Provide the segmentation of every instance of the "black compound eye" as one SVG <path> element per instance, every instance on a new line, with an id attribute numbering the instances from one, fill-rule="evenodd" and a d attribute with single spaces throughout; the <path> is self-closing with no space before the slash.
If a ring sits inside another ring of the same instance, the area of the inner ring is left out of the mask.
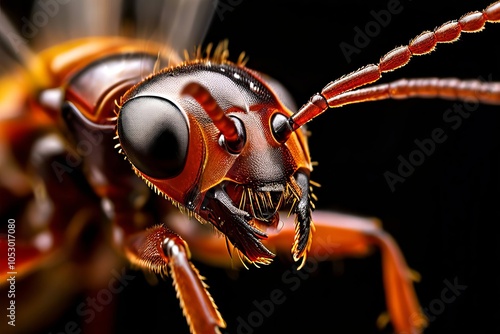
<path id="1" fill-rule="evenodd" d="M 172 178 L 180 174 L 184 167 L 186 160 L 189 141 L 189 130 L 186 118 L 178 107 L 168 100 L 159 97 L 143 96 L 128 101 L 122 106 L 118 118 L 118 134 L 121 146 L 128 158 L 137 169 L 148 176 L 160 179 Z"/>

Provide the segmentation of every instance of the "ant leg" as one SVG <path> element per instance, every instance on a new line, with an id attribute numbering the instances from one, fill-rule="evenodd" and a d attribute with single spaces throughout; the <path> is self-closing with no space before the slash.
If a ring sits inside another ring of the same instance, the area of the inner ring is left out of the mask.
<path id="1" fill-rule="evenodd" d="M 357 257 L 370 255 L 376 246 L 380 249 L 382 257 L 383 275 L 388 313 L 396 332 L 420 333 L 427 324 L 427 320 L 421 310 L 413 285 L 415 275 L 409 268 L 398 246 L 392 237 L 383 230 L 377 220 L 318 210 L 313 212 L 312 218 L 315 227 L 309 251 L 308 258 L 325 261 L 343 257 Z M 193 253 L 196 258 L 211 264 L 233 268 L 239 264 L 230 259 L 224 238 L 217 238 L 214 234 L 199 228 L 193 228 L 194 224 L 188 224 L 182 216 L 172 216 L 169 221 L 175 229 L 182 233 L 193 249 Z M 279 231 L 266 231 L 269 237 L 262 242 L 274 252 L 289 253 L 295 237 L 295 225 L 294 218 L 281 213 L 284 225 Z"/>
<path id="2" fill-rule="evenodd" d="M 375 246 L 381 250 L 384 282 L 388 312 L 396 332 L 420 333 L 427 324 L 427 320 L 421 311 L 420 306 L 413 285 L 414 275 L 408 266 L 398 246 L 392 237 L 381 228 L 381 224 L 375 219 L 370 219 L 324 211 L 315 211 L 312 216 L 316 228 L 309 253 L 310 258 L 322 259 L 321 261 L 343 257 L 356 257 L 369 255 Z M 284 228 L 278 233 L 269 235 L 269 242 L 280 250 L 287 250 L 294 235 L 294 228 L 291 219 L 286 219 Z"/>
<path id="3" fill-rule="evenodd" d="M 201 275 L 190 261 L 190 253 L 186 242 L 178 235 L 163 225 L 158 225 L 144 231 L 133 234 L 125 238 L 125 252 L 126 256 L 132 264 L 144 269 L 163 275 L 171 275 L 180 303 L 192 333 L 220 333 L 219 327 L 224 328 L 226 325 L 213 300 L 209 293 Z"/>

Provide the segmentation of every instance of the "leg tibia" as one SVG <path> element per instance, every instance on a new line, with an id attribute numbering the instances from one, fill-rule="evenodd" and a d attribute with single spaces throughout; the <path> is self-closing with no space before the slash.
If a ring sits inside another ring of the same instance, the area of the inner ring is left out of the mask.
<path id="1" fill-rule="evenodd" d="M 377 246 L 381 253 L 383 270 L 383 277 L 387 306 L 391 321 L 397 333 L 420 333 L 426 324 L 426 319 L 422 312 L 413 287 L 413 273 L 408 267 L 404 258 L 392 237 L 382 230 L 381 225 L 377 220 L 329 212 L 316 211 L 312 214 L 315 228 L 308 257 L 317 261 L 326 261 L 342 257 L 357 257 L 370 255 Z M 170 219 L 175 229 L 182 233 L 193 249 L 193 254 L 199 259 L 214 264 L 232 266 L 238 265 L 237 261 L 231 261 L 224 238 L 218 238 L 200 229 L 193 229 L 194 224 L 179 219 Z M 281 229 L 274 231 L 267 231 L 269 238 L 263 242 L 270 250 L 279 253 L 290 253 L 295 234 L 295 227 L 294 218 L 282 214 L 283 225 Z"/>
<path id="2" fill-rule="evenodd" d="M 211 297 L 203 280 L 196 269 L 189 260 L 190 255 L 186 243 L 176 234 L 162 225 L 160 225 L 133 235 L 126 239 L 125 252 L 129 260 L 135 265 L 143 269 L 164 275 L 170 274 L 184 313 L 192 333 L 219 333 L 219 327 L 225 327 L 225 323 Z"/>
<path id="3" fill-rule="evenodd" d="M 310 251 L 309 256 L 319 261 L 348 256 L 363 256 L 369 254 L 373 247 L 379 247 L 382 256 L 383 276 L 387 307 L 389 312 L 390 319 L 397 333 L 419 333 L 426 325 L 427 321 L 421 310 L 413 285 L 412 272 L 408 267 L 404 258 L 398 246 L 391 236 L 381 229 L 380 223 L 376 220 L 335 213 L 317 211 L 313 216 L 313 220 L 316 227 Z M 276 235 L 270 235 L 269 241 L 281 250 L 286 248 L 293 239 L 293 225 L 287 221 L 284 228 Z"/>

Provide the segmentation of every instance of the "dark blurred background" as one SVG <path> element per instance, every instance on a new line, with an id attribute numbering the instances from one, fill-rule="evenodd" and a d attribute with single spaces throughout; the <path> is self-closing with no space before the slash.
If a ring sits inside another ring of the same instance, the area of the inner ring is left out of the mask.
<path id="1" fill-rule="evenodd" d="M 319 199 L 317 208 L 381 218 L 384 228 L 397 240 L 410 267 L 422 274 L 421 282 L 415 285 L 421 303 L 431 317 L 430 327 L 424 333 L 500 333 L 500 312 L 497 267 L 500 262 L 499 206 L 500 192 L 500 118 L 497 107 L 472 105 L 474 111 L 454 130 L 442 117 L 455 105 L 464 106 L 462 102 L 411 99 L 399 101 L 385 101 L 348 106 L 326 113 L 309 124 L 311 159 L 319 162 L 311 178 L 322 185 L 315 192 Z M 469 11 L 485 9 L 489 1 L 391 1 L 303 1 L 223 0 L 216 13 L 205 42 L 216 42 L 227 38 L 233 61 L 244 50 L 249 57 L 247 66 L 273 76 L 287 87 L 300 106 L 329 82 L 368 64 L 377 63 L 380 57 L 396 46 L 404 44 L 424 30 L 430 30 Z M 271 265 L 235 273 L 196 263 L 228 325 L 224 333 L 391 333 L 391 327 L 379 331 L 374 323 L 385 307 L 379 252 L 375 251 L 370 257 L 323 263 L 291 293 L 281 276 L 293 267 L 287 256 L 281 256 Z M 381 82 L 417 77 L 454 77 L 500 81 L 500 26 L 487 23 L 485 31 L 477 34 L 463 34 L 459 43 L 441 45 L 430 55 L 414 57 L 406 67 L 384 75 Z M 115 322 L 116 332 L 188 333 L 187 328 L 169 281 L 151 288 L 138 272 L 130 271 L 139 277 L 119 297 Z M 414 141 L 428 139 L 436 128 L 442 128 L 447 137 L 403 182 L 397 182 L 392 190 L 384 176 L 387 171 L 397 174 L 400 156 L 407 159 L 419 148 Z M 378 13 L 393 5 L 400 9 L 372 38 L 347 59 L 339 45 L 355 46 L 355 31 L 375 22 L 373 11 Z M 259 326 L 241 331 L 239 319 L 247 319 L 257 309 L 252 302 L 266 300 L 274 289 L 288 291 L 285 302 L 278 306 Z M 444 302 L 443 297 L 447 282 L 466 285 L 453 302 Z M 43 331 L 57 333 L 64 331 L 65 318 Z M 70 306 L 67 317 L 73 319 L 75 308 Z"/>

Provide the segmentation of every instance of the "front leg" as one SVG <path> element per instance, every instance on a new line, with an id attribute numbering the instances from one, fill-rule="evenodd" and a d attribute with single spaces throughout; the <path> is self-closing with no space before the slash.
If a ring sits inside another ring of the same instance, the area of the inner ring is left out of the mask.
<path id="1" fill-rule="evenodd" d="M 309 251 L 309 258 L 319 261 L 326 261 L 346 257 L 359 257 L 371 255 L 374 246 L 379 248 L 382 256 L 383 276 L 387 307 L 390 319 L 397 333 L 422 333 L 428 322 L 421 309 L 413 286 L 414 274 L 409 268 L 398 246 L 392 237 L 381 228 L 381 224 L 375 219 L 369 219 L 344 214 L 315 210 L 312 216 L 315 224 L 315 231 Z M 195 225 L 186 223 L 185 217 L 175 214 L 170 217 L 169 221 L 176 230 L 183 234 L 193 250 L 193 256 L 205 262 L 221 266 L 233 267 L 238 264 L 229 260 L 225 243 L 222 238 L 216 238 L 202 229 L 193 229 Z M 263 243 L 273 251 L 289 254 L 289 245 L 296 236 L 296 225 L 294 219 L 281 214 L 284 225 L 282 229 L 273 232 L 268 229 L 268 237 Z"/>
<path id="2" fill-rule="evenodd" d="M 192 334 L 220 333 L 219 327 L 223 329 L 226 325 L 207 289 L 207 287 L 198 271 L 190 261 L 190 254 L 187 244 L 178 235 L 161 224 L 144 231 L 132 235 L 126 239 L 125 248 L 125 254 L 132 264 L 149 271 L 164 275 L 170 274 L 184 313 Z"/>
<path id="3" fill-rule="evenodd" d="M 381 228 L 380 222 L 375 219 L 368 219 L 344 214 L 322 211 L 315 211 L 313 215 L 316 231 L 310 248 L 309 257 L 323 261 L 343 257 L 356 257 L 369 255 L 375 246 L 381 250 L 382 259 L 384 286 L 389 317 L 397 333 L 421 333 L 428 323 L 420 307 L 413 285 L 415 275 L 409 268 L 397 244 L 392 237 Z M 291 238 L 295 235 L 293 225 L 289 220 L 280 232 L 275 234 L 269 234 L 268 242 L 279 250 L 286 250 Z"/>

